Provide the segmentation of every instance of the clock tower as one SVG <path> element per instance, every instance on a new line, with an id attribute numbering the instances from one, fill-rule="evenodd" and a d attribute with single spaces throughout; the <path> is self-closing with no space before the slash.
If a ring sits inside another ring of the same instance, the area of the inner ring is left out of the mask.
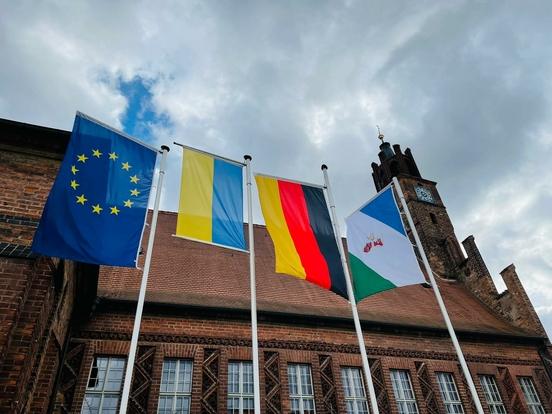
<path id="1" fill-rule="evenodd" d="M 377 192 L 390 183 L 395 175 L 398 178 L 413 219 L 433 270 L 437 274 L 442 278 L 457 279 L 459 271 L 459 267 L 465 259 L 455 235 L 453 226 L 437 189 L 437 183 L 422 177 L 409 147 L 403 152 L 398 144 L 393 145 L 383 140 L 384 136 L 380 133 L 381 142 L 379 156 L 379 164 L 372 163 L 372 175 Z"/>

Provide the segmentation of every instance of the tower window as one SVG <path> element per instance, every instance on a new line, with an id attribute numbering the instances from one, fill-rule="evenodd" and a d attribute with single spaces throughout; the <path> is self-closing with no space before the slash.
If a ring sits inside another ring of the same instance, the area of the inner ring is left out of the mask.
<path id="1" fill-rule="evenodd" d="M 431 220 L 433 224 L 437 224 L 437 219 L 435 214 L 433 213 L 429 213 Z"/>

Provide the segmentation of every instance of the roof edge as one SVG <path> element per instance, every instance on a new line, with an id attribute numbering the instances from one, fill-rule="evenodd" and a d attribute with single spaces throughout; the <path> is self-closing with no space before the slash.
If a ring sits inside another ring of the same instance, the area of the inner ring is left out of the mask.
<path id="1" fill-rule="evenodd" d="M 185 314 L 194 317 L 198 316 L 207 318 L 220 317 L 231 319 L 250 320 L 250 310 L 241 308 L 203 306 L 151 301 L 147 301 L 144 306 L 151 312 L 164 312 L 170 311 L 181 315 Z M 325 316 L 298 314 L 287 312 L 267 311 L 258 310 L 258 319 L 265 322 L 289 324 L 291 315 L 295 324 L 301 326 L 333 327 L 353 329 L 352 318 L 347 318 L 335 316 Z M 381 332 L 405 333 L 424 332 L 436 336 L 448 336 L 448 330 L 444 328 L 437 328 L 417 325 L 399 324 L 361 320 L 361 326 Z M 494 341 L 498 338 L 508 341 L 522 343 L 542 344 L 548 338 L 529 334 L 514 335 L 510 334 L 460 330 L 456 329 L 456 333 L 460 338 L 469 339 Z M 103 306 L 118 305 L 123 308 L 127 307 L 132 312 L 137 301 L 136 300 L 98 296 L 98 302 L 97 311 L 101 311 Z M 312 321 L 315 316 L 317 321 Z"/>

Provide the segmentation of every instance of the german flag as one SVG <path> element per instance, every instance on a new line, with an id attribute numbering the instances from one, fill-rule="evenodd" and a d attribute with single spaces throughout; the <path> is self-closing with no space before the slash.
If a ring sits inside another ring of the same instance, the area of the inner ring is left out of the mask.
<path id="1" fill-rule="evenodd" d="M 317 186 L 309 185 L 262 175 L 255 175 L 262 211 L 268 231 L 274 244 L 276 261 L 276 272 L 292 275 L 316 284 L 325 289 L 330 290 L 343 297 L 348 298 L 345 279 L 335 235 L 322 188 Z"/>

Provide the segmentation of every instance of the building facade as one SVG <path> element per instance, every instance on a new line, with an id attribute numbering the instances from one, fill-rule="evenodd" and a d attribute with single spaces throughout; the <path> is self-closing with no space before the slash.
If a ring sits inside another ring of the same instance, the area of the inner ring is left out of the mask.
<path id="1" fill-rule="evenodd" d="M 0 168 L 4 189 L 0 196 L 0 412 L 59 413 L 117 412 L 141 275 L 141 270 L 94 266 L 32 255 L 29 245 L 70 136 L 67 132 L 0 119 Z M 253 413 L 248 255 L 175 237 L 176 215 L 169 211 L 160 213 L 133 380 L 129 413 Z M 382 141 L 378 162 L 371 165 L 376 190 L 385 187 L 395 175 L 399 179 L 461 344 L 486 413 L 552 413 L 552 347 L 512 264 L 501 273 L 508 290 L 498 293 L 472 236 L 462 242 L 462 249 L 435 183 L 422 177 L 410 151 Z M 363 413 L 368 407 L 361 362 L 349 304 L 337 295 L 295 278 L 274 273 L 274 249 L 264 226 L 255 226 L 259 332 L 261 404 L 263 413 Z M 359 307 L 380 413 L 476 413 L 431 288 L 425 285 L 414 285 L 380 293 L 360 302 Z"/>

